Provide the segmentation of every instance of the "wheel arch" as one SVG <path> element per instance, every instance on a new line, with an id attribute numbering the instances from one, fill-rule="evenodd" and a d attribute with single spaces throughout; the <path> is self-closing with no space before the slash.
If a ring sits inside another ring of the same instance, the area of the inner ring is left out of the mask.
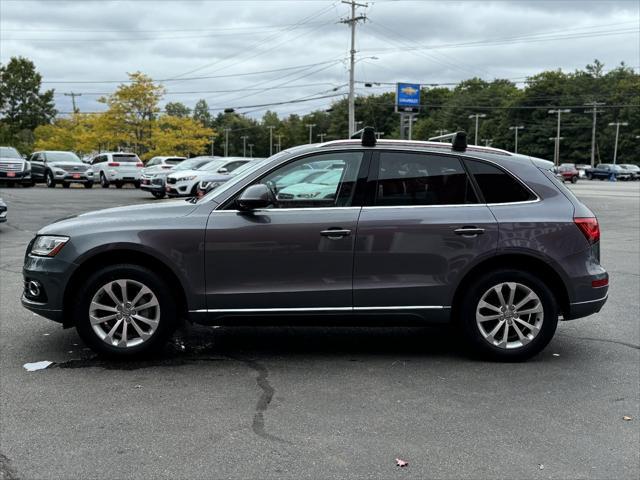
<path id="1" fill-rule="evenodd" d="M 111 264 L 122 263 L 137 265 L 150 269 L 159 275 L 168 285 L 171 291 L 175 293 L 176 306 L 180 319 L 188 318 L 188 307 L 187 298 L 184 287 L 177 274 L 168 266 L 158 258 L 144 251 L 122 248 L 97 252 L 84 260 L 72 274 L 66 286 L 63 298 L 63 312 L 69 312 L 70 305 L 79 286 L 88 276 L 102 266 Z M 66 314 L 63 321 L 64 328 L 73 326 L 73 320 Z"/>
<path id="2" fill-rule="evenodd" d="M 455 318 L 463 295 L 473 281 L 482 275 L 490 271 L 504 268 L 522 270 L 531 273 L 539 277 L 543 281 L 548 284 L 557 302 L 559 311 L 563 314 L 569 311 L 569 292 L 566 284 L 561 275 L 547 262 L 537 257 L 521 253 L 508 253 L 491 257 L 480 262 L 473 266 L 464 276 L 455 291 L 452 301 L 452 317 Z"/>

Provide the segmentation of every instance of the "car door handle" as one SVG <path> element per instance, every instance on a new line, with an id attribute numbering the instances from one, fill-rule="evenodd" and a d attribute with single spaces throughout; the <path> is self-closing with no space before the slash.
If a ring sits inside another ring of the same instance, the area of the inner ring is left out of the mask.
<path id="1" fill-rule="evenodd" d="M 349 236 L 351 234 L 351 230 L 346 229 L 334 228 L 333 229 L 329 229 L 321 231 L 319 235 L 327 237 L 330 239 L 339 239 L 343 237 Z"/>
<path id="2" fill-rule="evenodd" d="M 455 234 L 464 236 L 469 237 L 474 237 L 478 235 L 482 234 L 486 231 L 482 228 L 474 227 L 468 226 L 470 227 L 464 227 L 453 230 Z"/>

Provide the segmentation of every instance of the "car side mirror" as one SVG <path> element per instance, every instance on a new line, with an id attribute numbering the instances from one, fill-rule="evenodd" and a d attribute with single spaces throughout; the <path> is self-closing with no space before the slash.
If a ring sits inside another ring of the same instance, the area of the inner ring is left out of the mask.
<path id="1" fill-rule="evenodd" d="M 245 189 L 235 202 L 240 210 L 246 211 L 263 208 L 267 207 L 275 202 L 274 195 L 267 185 L 263 184 L 255 184 L 257 185 L 252 185 Z"/>
<path id="2" fill-rule="evenodd" d="M 228 169 L 225 167 L 221 167 L 218 171 L 218 173 L 224 174 L 228 173 Z"/>

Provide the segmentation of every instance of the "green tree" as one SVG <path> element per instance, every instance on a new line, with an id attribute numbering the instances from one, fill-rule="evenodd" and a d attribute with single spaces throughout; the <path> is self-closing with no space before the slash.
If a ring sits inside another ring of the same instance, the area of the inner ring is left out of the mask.
<path id="1" fill-rule="evenodd" d="M 193 118 L 201 123 L 203 127 L 208 127 L 212 126 L 212 118 L 207 102 L 203 99 L 199 99 L 194 108 L 193 114 Z"/>
<path id="2" fill-rule="evenodd" d="M 191 111 L 187 106 L 180 102 L 170 102 L 165 105 L 165 113 L 170 116 L 182 118 L 189 117 L 191 113 Z"/>
<path id="3" fill-rule="evenodd" d="M 41 92 L 42 77 L 36 70 L 34 63 L 24 57 L 12 57 L 6 65 L 0 65 L 0 142 L 18 147 L 22 151 L 28 151 L 33 141 L 33 131 L 40 125 L 48 124 L 55 117 L 56 113 L 53 97 L 54 89 Z"/>

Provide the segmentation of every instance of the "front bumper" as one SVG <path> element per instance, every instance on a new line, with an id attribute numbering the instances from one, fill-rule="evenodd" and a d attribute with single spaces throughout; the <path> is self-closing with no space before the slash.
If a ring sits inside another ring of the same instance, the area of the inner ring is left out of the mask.
<path id="1" fill-rule="evenodd" d="M 25 183 L 30 183 L 32 179 L 30 170 L 25 171 L 13 171 L 9 172 L 5 171 L 0 171 L 0 182 Z"/>
<path id="2" fill-rule="evenodd" d="M 55 182 L 68 183 L 81 183 L 83 184 L 88 183 L 92 183 L 95 181 L 94 178 L 95 175 L 88 175 L 85 173 L 70 173 L 66 172 L 68 173 L 58 175 L 54 175 Z"/>
<path id="3" fill-rule="evenodd" d="M 6 222 L 7 220 L 8 211 L 6 209 L 1 211 L 0 212 L 0 223 Z"/>
<path id="4" fill-rule="evenodd" d="M 191 191 L 188 185 L 172 184 L 170 185 L 166 185 L 165 190 L 168 196 L 172 197 L 189 196 L 191 195 Z"/>
<path id="5" fill-rule="evenodd" d="M 40 257 L 26 255 L 23 270 L 24 288 L 21 300 L 22 305 L 29 310 L 48 319 L 67 325 L 69 319 L 64 318 L 64 294 L 67 283 L 74 269 L 75 265 L 56 258 Z M 26 287 L 29 281 L 36 281 L 41 287 L 41 294 L 37 297 L 32 296 Z"/>
<path id="6" fill-rule="evenodd" d="M 140 189 L 150 192 L 158 192 L 165 193 L 165 184 L 163 179 L 149 179 L 142 176 L 140 183 Z"/>

